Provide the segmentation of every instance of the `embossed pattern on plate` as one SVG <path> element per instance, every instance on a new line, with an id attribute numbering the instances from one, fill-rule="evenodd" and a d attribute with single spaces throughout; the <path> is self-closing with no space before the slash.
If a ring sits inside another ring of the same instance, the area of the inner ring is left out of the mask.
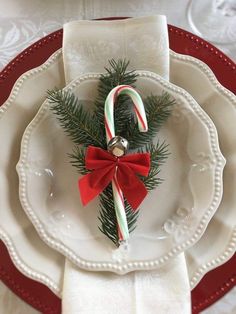
<path id="1" fill-rule="evenodd" d="M 209 224 L 202 238 L 190 249 L 186 251 L 187 263 L 190 279 L 190 284 L 192 288 L 196 286 L 205 273 L 221 264 L 225 262 L 234 254 L 236 243 L 236 231 L 234 228 L 234 219 L 227 219 L 227 228 L 222 227 L 224 224 L 224 218 L 234 216 L 234 204 L 223 199 L 220 206 L 222 214 L 217 210 Z M 215 100 L 220 102 L 226 113 L 230 107 L 235 108 L 236 97 L 219 83 L 212 72 L 206 64 L 195 58 L 189 56 L 177 54 L 171 51 L 170 58 L 170 67 L 171 81 L 176 84 L 184 88 L 193 95 L 201 106 L 204 102 L 205 89 L 200 88 L 197 82 L 201 81 L 212 93 L 215 93 Z M 60 282 L 55 280 L 55 274 L 59 260 L 52 260 L 55 265 L 49 274 L 47 271 L 49 268 L 47 262 L 41 262 L 38 269 L 35 265 L 29 264 L 25 254 L 21 255 L 22 242 L 20 247 L 15 237 L 16 229 L 1 231 L 1 238 L 7 246 L 12 259 L 19 270 L 29 277 L 44 283 L 48 287 L 55 287 L 52 289 L 57 295 L 61 289 Z M 23 86 L 18 83 L 21 79 L 35 81 L 35 76 L 37 76 L 38 68 L 26 73 L 18 79 L 7 102 L 11 99 L 12 103 L 11 106 L 15 108 L 17 105 L 17 95 L 19 91 Z M 217 236 L 223 240 L 214 245 L 214 250 L 205 250 L 205 240 L 206 236 L 211 242 L 215 236 L 215 232 L 210 231 L 215 229 L 215 224 L 217 224 Z M 56 71 L 62 71 L 60 61 L 61 52 L 58 50 L 57 58 L 52 55 L 52 61 L 55 67 Z M 47 80 L 48 63 L 40 65 L 40 71 L 44 72 Z M 188 76 L 195 77 L 194 81 L 185 81 L 186 75 L 182 74 L 188 71 Z M 34 228 L 30 227 L 30 238 L 34 239 Z M 29 258 L 35 260 L 34 255 L 33 244 Z M 13 228 L 16 225 L 10 216 L 8 219 Z M 226 158 L 231 155 L 231 151 L 227 152 L 223 151 Z M 224 180 L 224 189 L 230 186 L 228 182 Z M 22 219 L 23 212 L 20 210 L 17 218 Z M 41 95 L 34 94 L 40 103 Z M 236 113 L 234 109 L 231 114 L 234 120 Z M 53 74 L 53 81 L 56 85 L 56 78 Z M 27 91 L 26 97 L 30 97 L 30 91 Z M 24 246 L 27 246 L 28 240 L 24 240 Z M 65 258 L 61 257 L 61 266 Z M 7 212 L 11 210 L 4 207 Z M 33 110 L 32 106 L 27 110 Z M 26 116 L 24 120 L 27 126 Z M 226 236 L 228 241 L 224 242 Z M 210 115 L 213 120 L 214 122 L 214 117 Z M 207 104 L 213 106 L 213 103 Z M 50 259 L 53 259 L 52 253 Z M 178 70 L 181 66 L 181 71 Z M 9 156 L 10 160 L 13 157 Z M 226 167 L 230 166 L 227 163 Z"/>
<path id="2" fill-rule="evenodd" d="M 20 179 L 20 195 L 22 204 L 28 216 L 35 226 L 39 234 L 46 243 L 62 253 L 82 268 L 93 270 L 106 270 L 123 273 L 137 269 L 144 269 L 155 268 L 162 265 L 175 255 L 193 245 L 201 236 L 220 202 L 222 191 L 222 172 L 224 165 L 224 159 L 219 150 L 216 131 L 212 122 L 205 113 L 187 92 L 165 81 L 160 77 L 151 72 L 139 72 L 138 88 L 145 94 L 165 90 L 169 92 L 178 102 L 169 121 L 160 134 L 169 141 L 172 154 L 167 163 L 163 168 L 162 174 L 166 181 L 158 190 L 158 198 L 153 192 L 144 202 L 140 215 L 138 228 L 131 238 L 131 251 L 123 261 L 112 259 L 114 250 L 109 241 L 101 236 L 97 228 L 96 200 L 88 209 L 81 208 L 76 188 L 77 174 L 68 162 L 66 154 L 71 148 L 71 143 L 64 134 L 48 107 L 47 101 L 27 129 L 23 137 L 21 155 L 18 167 L 18 171 Z M 80 78 L 66 88 L 78 91 L 80 99 L 87 99 L 91 100 L 89 83 L 98 81 L 98 75 L 92 74 Z M 168 223 L 168 219 L 172 220 L 177 216 L 182 225 L 176 234 L 171 233 Z M 56 208 L 60 210 L 56 219 L 52 218 Z M 141 253 L 137 247 L 145 245 L 146 251 Z M 208 189 L 204 188 L 202 182 L 207 183 Z M 154 209 L 162 208 L 157 215 Z M 174 171 L 176 179 L 170 180 L 173 175 Z"/>

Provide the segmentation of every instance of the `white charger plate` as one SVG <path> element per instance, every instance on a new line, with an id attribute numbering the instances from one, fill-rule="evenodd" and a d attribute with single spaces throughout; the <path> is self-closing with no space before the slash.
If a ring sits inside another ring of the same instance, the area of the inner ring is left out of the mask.
<path id="1" fill-rule="evenodd" d="M 12 192 L 11 199 L 6 197 L 6 203 L 2 202 L 4 195 L 1 195 L 1 216 L 4 218 L 0 220 L 0 237 L 7 247 L 16 267 L 27 276 L 43 283 L 60 297 L 64 266 L 64 256 L 48 248 L 39 237 L 33 226 L 22 210 L 18 195 L 18 177 L 12 166 L 13 172 L 10 180 L 7 168 L 0 165 L 0 185 L 8 183 L 7 189 Z M 224 192 L 222 201 L 219 208 L 211 220 L 202 238 L 191 248 L 185 252 L 191 288 L 196 286 L 205 273 L 225 262 L 234 254 L 236 245 L 236 229 L 235 224 L 236 216 L 234 194 L 234 185 L 236 173 L 235 168 L 232 163 L 226 163 L 225 170 L 233 175 L 230 179 L 224 176 Z M 17 123 L 14 123 L 16 130 L 9 128 L 9 121 L 15 121 L 17 114 L 18 97 L 20 100 L 23 96 L 30 101 L 24 101 L 28 113 L 34 116 L 44 98 L 45 87 L 44 82 L 47 86 L 46 89 L 55 86 L 59 80 L 58 88 L 64 87 L 63 68 L 61 57 L 61 49 L 51 57 L 45 64 L 22 75 L 17 81 L 8 100 L 0 109 L 0 124 L 8 125 L 8 132 L 0 132 L 1 142 L 9 147 L 7 158 L 10 165 L 15 165 L 19 158 L 19 148 L 15 150 L 11 143 L 19 143 L 23 132 L 30 120 L 28 116 L 22 115 Z M 224 116 L 230 115 L 233 122 L 236 118 L 236 97 L 219 83 L 208 66 L 193 57 L 177 54 L 170 51 L 170 80 L 190 92 L 202 107 L 210 92 L 213 96 L 206 106 L 214 112 L 208 112 L 211 118 L 224 121 Z M 235 142 L 234 137 L 235 131 L 231 133 L 232 123 L 229 129 L 226 124 L 217 124 L 220 143 L 226 141 L 229 145 L 221 150 L 226 158 L 232 159 L 234 155 L 232 149 Z M 214 103 L 217 103 L 218 110 L 214 111 Z M 7 230 L 4 226 L 11 226 Z M 35 91 L 35 85 L 37 85 L 37 91 Z M 228 197 L 224 197 L 226 191 Z M 185 79 L 189 77 L 193 80 Z"/>
<path id="2" fill-rule="evenodd" d="M 129 249 L 124 252 L 122 247 L 118 248 L 98 230 L 99 201 L 98 197 L 86 207 L 82 207 L 77 186 L 78 174 L 69 161 L 68 152 L 72 152 L 73 144 L 50 109 L 50 103 L 46 101 L 25 131 L 22 139 L 20 159 L 16 169 L 19 175 L 19 193 L 22 206 L 41 237 L 47 244 L 64 255 L 78 266 L 88 270 L 112 271 L 121 274 L 136 270 L 156 268 L 166 263 L 172 258 L 198 241 L 219 204 L 222 194 L 222 173 L 225 162 L 218 145 L 218 136 L 214 125 L 207 115 L 190 95 L 182 89 L 166 81 L 161 77 L 151 72 L 138 71 L 136 87 L 142 96 L 157 95 L 167 91 L 176 102 L 170 117 L 159 133 L 156 140 L 166 140 L 169 144 L 171 154 L 163 168 L 161 174 L 165 181 L 155 190 L 149 193 L 141 205 L 137 228 L 131 235 Z M 74 92 L 81 102 L 85 101 L 90 104 L 95 100 L 100 74 L 88 74 L 80 77 L 68 85 L 65 89 Z"/>

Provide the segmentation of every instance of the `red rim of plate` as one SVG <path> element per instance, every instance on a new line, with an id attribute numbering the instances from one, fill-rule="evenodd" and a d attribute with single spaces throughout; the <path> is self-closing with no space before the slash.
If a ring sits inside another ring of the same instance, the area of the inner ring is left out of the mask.
<path id="1" fill-rule="evenodd" d="M 203 61 L 210 67 L 221 84 L 236 94 L 236 66 L 234 62 L 214 46 L 197 36 L 191 33 L 174 26 L 168 25 L 170 47 L 174 52 L 193 56 Z M 3 242 L 0 240 L 0 279 L 16 294 L 25 301 L 36 309 L 46 314 L 57 314 L 61 313 L 61 300 L 48 288 L 42 284 L 28 278 L 18 271 L 16 267 L 13 263 Z M 59 30 L 41 39 L 26 49 L 10 62 L 0 73 L 0 105 L 2 105 L 8 98 L 15 82 L 23 73 L 42 64 L 57 50 L 62 47 L 63 30 Z M 207 273 L 196 287 L 192 290 L 192 313 L 198 313 L 218 300 L 236 284 L 236 253 L 228 262 Z M 109 20 L 115 18 L 108 18 Z"/>

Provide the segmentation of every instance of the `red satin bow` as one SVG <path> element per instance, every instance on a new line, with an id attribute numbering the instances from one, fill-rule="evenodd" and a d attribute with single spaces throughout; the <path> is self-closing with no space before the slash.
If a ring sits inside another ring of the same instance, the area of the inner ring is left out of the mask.
<path id="1" fill-rule="evenodd" d="M 82 177 L 78 182 L 81 198 L 83 205 L 87 204 L 104 190 L 114 177 L 116 170 L 117 180 L 122 191 L 127 200 L 133 209 L 137 209 L 147 194 L 146 188 L 142 181 L 138 178 L 136 174 L 139 174 L 143 176 L 147 176 L 150 168 L 150 153 L 140 153 L 132 154 L 120 157 L 119 158 L 114 156 L 110 153 L 98 147 L 89 146 L 86 153 L 85 162 L 86 169 L 94 171 Z"/>

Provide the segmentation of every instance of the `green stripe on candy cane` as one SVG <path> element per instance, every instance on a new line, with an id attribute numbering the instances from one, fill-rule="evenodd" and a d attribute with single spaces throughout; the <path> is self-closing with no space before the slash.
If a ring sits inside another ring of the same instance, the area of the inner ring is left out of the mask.
<path id="1" fill-rule="evenodd" d="M 123 194 L 120 188 L 116 178 L 116 174 L 115 173 L 115 177 L 112 181 L 112 185 L 114 201 L 115 210 L 118 223 L 119 230 L 120 235 L 119 236 L 119 241 L 123 241 L 128 240 L 129 236 L 129 232 L 128 227 L 125 210 Z"/>

